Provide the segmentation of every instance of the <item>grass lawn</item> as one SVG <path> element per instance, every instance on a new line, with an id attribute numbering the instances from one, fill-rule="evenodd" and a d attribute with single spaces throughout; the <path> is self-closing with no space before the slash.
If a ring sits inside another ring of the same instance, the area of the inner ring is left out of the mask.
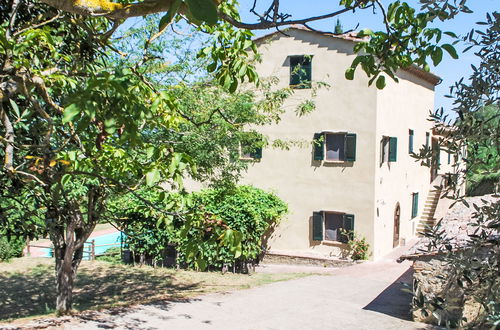
<path id="1" fill-rule="evenodd" d="M 74 294 L 74 309 L 79 311 L 119 306 L 124 306 L 161 300 L 173 300 L 184 299 L 211 292 L 221 292 L 248 288 L 273 282 L 293 279 L 310 275 L 306 273 L 270 274 L 262 274 L 258 273 L 250 275 L 213 272 L 199 272 L 161 268 L 153 268 L 148 266 L 136 267 L 99 261 L 83 261 L 79 269 Z M 55 280 L 53 259 L 24 257 L 15 259 L 7 263 L 0 263 L 0 320 L 4 321 L 41 315 L 49 315 L 53 314 L 55 303 Z"/>

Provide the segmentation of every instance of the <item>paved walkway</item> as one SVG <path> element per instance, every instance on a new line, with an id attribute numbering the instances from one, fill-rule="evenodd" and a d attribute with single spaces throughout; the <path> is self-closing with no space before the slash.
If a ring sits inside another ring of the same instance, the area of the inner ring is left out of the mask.
<path id="1" fill-rule="evenodd" d="M 84 319 L 76 319 L 61 326 L 65 329 L 100 329 L 104 328 L 125 329 L 240 329 L 244 330 L 301 329 L 429 329 L 429 326 L 409 321 L 408 305 L 410 300 L 410 295 L 402 291 L 400 281 L 411 282 L 411 272 L 410 263 L 406 262 L 397 264 L 393 257 L 377 262 L 368 262 L 350 267 L 330 270 L 328 274 L 316 275 L 291 281 L 275 283 L 252 289 L 223 294 L 211 294 L 183 302 L 167 302 L 138 306 L 113 315 L 104 313 L 97 313 Z"/>

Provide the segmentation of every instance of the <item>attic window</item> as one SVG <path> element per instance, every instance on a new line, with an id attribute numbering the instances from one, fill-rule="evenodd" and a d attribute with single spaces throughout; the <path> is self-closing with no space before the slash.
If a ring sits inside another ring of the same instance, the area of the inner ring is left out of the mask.
<path id="1" fill-rule="evenodd" d="M 301 89 L 311 88 L 311 69 L 312 55 L 296 55 L 294 56 L 290 56 L 290 85 L 292 88 Z"/>

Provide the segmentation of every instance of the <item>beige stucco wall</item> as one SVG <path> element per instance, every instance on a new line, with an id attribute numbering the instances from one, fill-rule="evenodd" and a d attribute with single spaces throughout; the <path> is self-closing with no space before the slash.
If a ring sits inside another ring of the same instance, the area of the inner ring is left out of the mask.
<path id="1" fill-rule="evenodd" d="M 286 102 L 281 124 L 258 128 L 272 140 L 277 139 L 290 139 L 311 142 L 315 133 L 325 130 L 357 133 L 357 150 L 356 161 L 351 163 L 329 164 L 313 160 L 311 144 L 303 148 L 295 147 L 288 151 L 269 148 L 264 149 L 262 161 L 251 166 L 243 182 L 274 191 L 289 204 L 290 213 L 277 229 L 269 242 L 269 249 L 278 252 L 289 252 L 301 254 L 340 255 L 340 243 L 317 242 L 311 240 L 311 217 L 313 212 L 322 210 L 343 212 L 355 215 L 355 230 L 367 238 L 372 247 L 374 243 L 373 219 L 374 215 L 374 196 L 375 150 L 372 142 L 375 138 L 376 108 L 377 89 L 367 87 L 367 78 L 360 74 L 354 81 L 346 81 L 343 74 L 354 58 L 351 42 L 300 31 L 290 30 L 286 32 L 292 37 L 279 36 L 270 43 L 263 44 L 259 48 L 263 61 L 257 68 L 261 77 L 276 76 L 280 78 L 280 87 L 287 87 L 289 82 L 289 55 L 313 55 L 312 64 L 312 81 L 323 81 L 331 86 L 327 89 L 320 89 L 314 100 L 317 108 L 313 113 L 300 118 L 294 113 L 296 105 L 306 98 L 311 98 L 311 90 L 296 90 L 294 95 Z"/>
<path id="2" fill-rule="evenodd" d="M 434 110 L 434 90 L 431 84 L 406 72 L 398 72 L 399 84 L 388 78 L 386 87 L 378 92 L 377 103 L 376 138 L 373 142 L 376 149 L 376 154 L 380 156 L 380 141 L 383 136 L 397 137 L 397 162 L 381 163 L 377 159 L 375 187 L 376 195 L 375 206 L 378 211 L 374 220 L 376 245 L 375 250 L 375 256 L 381 256 L 391 251 L 393 247 L 394 223 L 394 215 L 396 204 L 400 203 L 400 241 L 407 241 L 414 237 L 416 228 L 424 207 L 430 187 L 430 168 L 423 166 L 409 155 L 409 129 L 414 130 L 413 150 L 416 154 L 426 144 L 426 132 L 431 133 L 433 123 L 428 120 L 430 111 Z M 419 193 L 418 210 L 417 216 L 413 220 L 411 216 L 412 202 L 412 195 L 415 191 Z M 433 138 L 431 134 L 429 141 Z"/>

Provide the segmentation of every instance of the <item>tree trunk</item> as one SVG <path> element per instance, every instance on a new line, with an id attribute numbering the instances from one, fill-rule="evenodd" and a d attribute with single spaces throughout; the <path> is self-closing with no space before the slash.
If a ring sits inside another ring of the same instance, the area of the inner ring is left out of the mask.
<path id="1" fill-rule="evenodd" d="M 73 245 L 65 245 L 67 246 L 55 248 L 56 268 L 56 292 L 57 296 L 56 303 L 56 311 L 57 315 L 65 315 L 71 312 L 73 300 L 73 290 L 78 268 L 83 257 L 83 248 L 77 248 Z"/>
<path id="2" fill-rule="evenodd" d="M 56 305 L 56 311 L 58 315 L 63 315 L 67 314 L 71 311 L 72 307 L 72 300 L 73 298 L 72 294 L 76 270 L 77 269 L 73 269 L 72 264 L 63 259 L 59 258 L 58 254 L 61 255 L 60 251 L 59 253 L 56 253 L 56 290 L 57 294 Z M 57 250 L 65 250 L 60 248 Z"/>
<path id="3" fill-rule="evenodd" d="M 104 200 L 98 187 L 93 186 L 89 190 L 87 197 L 87 216 L 86 222 L 80 209 L 81 201 L 72 200 L 68 201 L 65 209 L 58 209 L 50 206 L 47 215 L 50 220 L 55 219 L 59 220 L 56 225 L 51 226 L 50 234 L 54 247 L 56 266 L 56 291 L 57 295 L 56 304 L 56 311 L 57 315 L 63 315 L 71 313 L 73 298 L 73 289 L 77 271 L 83 257 L 84 244 L 94 229 L 98 221 L 104 207 Z"/>

